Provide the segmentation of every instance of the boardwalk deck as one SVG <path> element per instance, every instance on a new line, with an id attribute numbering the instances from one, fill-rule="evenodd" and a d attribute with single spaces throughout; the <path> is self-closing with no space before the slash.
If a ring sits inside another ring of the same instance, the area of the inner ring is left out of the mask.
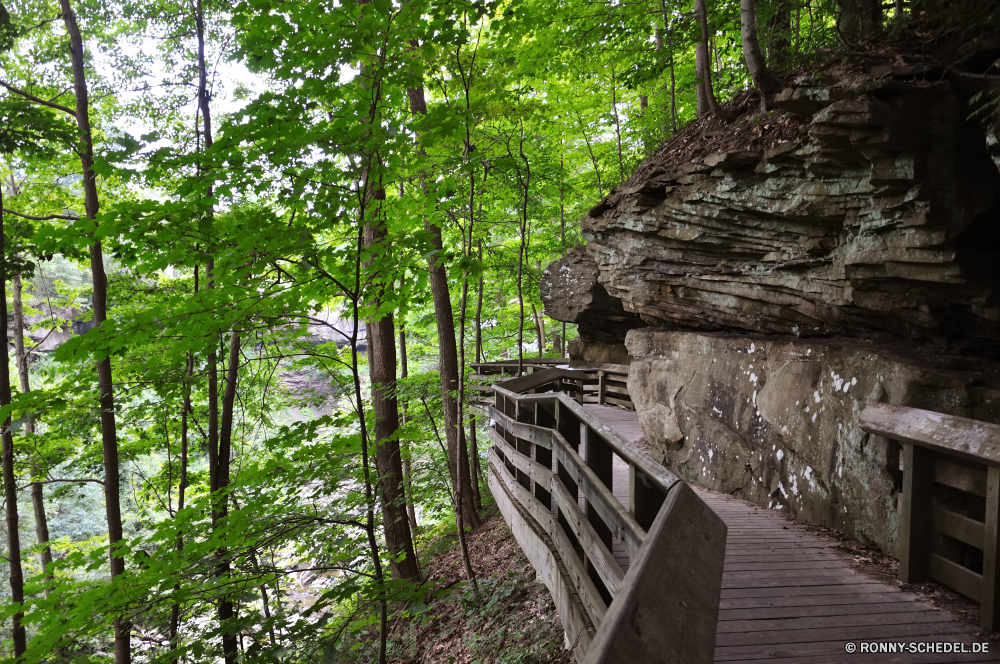
<path id="1" fill-rule="evenodd" d="M 808 664 L 870 662 L 1000 662 L 999 645 L 990 642 L 990 653 L 898 654 L 860 652 L 861 643 L 881 642 L 912 643 L 961 642 L 971 649 L 973 643 L 983 643 L 976 630 L 918 596 L 858 572 L 848 564 L 846 555 L 838 552 L 826 541 L 776 512 L 760 508 L 731 496 L 698 488 L 699 495 L 723 520 L 729 528 L 716 645 L 716 662 L 754 663 L 780 661 Z M 643 437 L 636 413 L 613 407 L 587 404 L 586 408 L 631 442 Z M 612 491 L 624 506 L 628 504 L 628 465 L 615 457 Z M 618 545 L 612 552 L 626 570 L 629 558 Z M 860 651 L 849 655 L 844 648 L 848 642 L 858 645 Z"/>

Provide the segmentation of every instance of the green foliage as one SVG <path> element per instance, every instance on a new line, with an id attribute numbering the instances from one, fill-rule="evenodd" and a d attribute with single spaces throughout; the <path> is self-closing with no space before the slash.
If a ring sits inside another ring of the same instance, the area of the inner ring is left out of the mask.
<path id="1" fill-rule="evenodd" d="M 423 530 L 421 542 L 453 524 L 434 303 L 428 285 L 428 259 L 447 270 L 454 322 L 465 361 L 560 353 L 574 328 L 545 318 L 538 290 L 544 267 L 584 241 L 577 220 L 695 115 L 694 23 L 688 3 L 555 2 L 551 0 L 358 2 L 248 0 L 206 4 L 203 27 L 212 119 L 211 146 L 192 95 L 199 85 L 196 3 L 93 0 L 73 6 L 83 25 L 100 209 L 92 221 L 81 217 L 80 134 L 67 111 L 77 104 L 59 6 L 47 0 L 23 0 L 0 12 L 0 61 L 4 82 L 50 104 L 42 107 L 10 90 L 0 101 L 0 146 L 5 208 L 37 220 L 5 214 L 7 272 L 24 278 L 31 337 L 59 337 L 58 349 L 43 358 L 32 352 L 31 387 L 0 413 L 14 418 L 18 481 L 43 483 L 55 562 L 41 571 L 31 519 L 22 517 L 27 599 L 21 608 L 5 602 L 4 619 L 23 609 L 30 638 L 25 663 L 45 661 L 58 646 L 68 662 L 106 661 L 112 622 L 120 616 L 132 625 L 134 662 L 208 661 L 220 658 L 223 634 L 239 634 L 245 662 L 370 661 L 379 644 L 380 605 L 419 624 L 432 600 L 425 587 L 379 575 L 390 559 L 381 520 L 364 322 L 390 316 L 406 333 L 410 375 L 391 389 L 406 419 L 396 436 L 407 462 L 406 488 Z M 477 629 L 473 651 L 509 662 L 546 661 L 556 646 L 515 643 L 503 608 L 528 582 L 522 578 L 495 580 L 480 607 L 460 592 L 448 599 Z M 772 63 L 793 67 L 833 42 L 830 2 L 816 8 L 760 1 L 761 19 L 788 17 L 764 39 Z M 243 343 L 237 358 L 230 485 L 212 494 L 209 425 L 226 380 L 210 395 L 209 374 L 226 375 L 229 342 L 238 330 Z M 745 85 L 736 0 L 724 0 L 710 7 L 716 94 L 724 100 Z M 111 358 L 121 486 L 104 488 L 104 456 L 93 363 Z M 105 488 L 122 501 L 126 573 L 110 580 L 102 511 Z M 108 321 L 92 325 L 90 255 L 96 239 L 102 243 L 108 280 Z M 224 597 L 235 603 L 237 616 L 220 623 L 216 609 Z"/>

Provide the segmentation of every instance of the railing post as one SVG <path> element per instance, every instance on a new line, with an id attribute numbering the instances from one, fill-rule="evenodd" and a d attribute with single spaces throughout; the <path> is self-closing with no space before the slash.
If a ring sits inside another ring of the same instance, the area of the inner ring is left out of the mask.
<path id="1" fill-rule="evenodd" d="M 580 420 L 557 399 L 554 403 L 556 429 L 567 442 L 571 449 L 578 454 L 580 445 Z M 571 473 L 557 458 L 556 465 L 556 474 L 573 498 L 578 500 L 579 488 Z M 561 509 L 559 509 L 557 515 L 558 522 L 574 547 L 579 549 L 580 545 L 573 530 Z"/>
<path id="2" fill-rule="evenodd" d="M 648 531 L 651 527 L 665 499 L 665 495 L 651 482 L 643 472 L 630 463 L 629 468 L 629 512 L 640 526 Z"/>
<path id="3" fill-rule="evenodd" d="M 534 422 L 537 426 L 542 426 L 548 428 L 555 428 L 555 420 L 545 409 L 542 403 L 536 401 L 535 405 Z M 552 450 L 543 447 L 539 445 L 534 445 L 534 449 L 535 461 L 552 471 Z M 540 485 L 536 482 L 534 490 L 535 497 L 544 505 L 550 509 L 552 508 L 552 499 L 551 494 L 544 486 Z"/>
<path id="4" fill-rule="evenodd" d="M 931 500 L 933 485 L 933 455 L 929 450 L 909 443 L 903 443 L 904 470 L 900 530 L 899 561 L 899 578 L 905 583 L 920 583 L 929 580 L 930 549 L 932 529 L 931 514 Z"/>
<path id="5" fill-rule="evenodd" d="M 534 424 L 534 408 L 525 406 L 522 402 L 516 400 L 514 419 L 519 422 L 530 424 Z M 518 438 L 514 438 L 514 445 L 517 452 L 528 458 L 532 458 L 532 445 L 529 441 Z M 527 489 L 531 490 L 531 480 L 529 475 L 523 471 L 517 470 L 516 477 L 518 482 Z"/>
<path id="6" fill-rule="evenodd" d="M 609 490 L 613 490 L 613 453 L 611 449 L 590 427 L 584 427 L 585 459 L 586 464 Z M 598 536 L 608 549 L 612 550 L 612 534 L 611 530 L 585 496 L 585 511 L 588 521 L 594 528 Z M 601 580 L 599 575 L 591 563 L 587 560 L 587 572 L 607 604 L 611 604 L 611 596 Z"/>
<path id="7" fill-rule="evenodd" d="M 606 375 L 605 371 L 601 370 L 598 373 L 598 404 L 605 404 L 606 400 Z"/>
<path id="8" fill-rule="evenodd" d="M 576 399 L 578 403 L 582 405 L 584 402 L 584 383 L 583 379 L 578 379 L 575 381 L 576 387 Z"/>
<path id="9" fill-rule="evenodd" d="M 998 554 L 1000 554 L 1000 468 L 990 465 L 987 470 L 987 488 L 984 539 L 982 584 L 981 609 L 981 625 L 991 631 L 997 631 L 1000 627 L 1000 574 L 998 574 Z"/>

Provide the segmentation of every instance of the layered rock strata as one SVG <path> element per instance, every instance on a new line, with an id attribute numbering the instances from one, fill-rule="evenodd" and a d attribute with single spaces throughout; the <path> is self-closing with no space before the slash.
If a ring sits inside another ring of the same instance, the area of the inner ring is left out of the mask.
<path id="1" fill-rule="evenodd" d="M 577 324 L 580 339 L 593 349 L 606 347 L 608 353 L 624 354 L 624 341 L 628 330 L 645 326 L 639 316 L 625 310 L 621 299 L 610 296 L 599 280 L 600 275 L 597 266 L 591 256 L 582 247 L 571 250 L 561 259 L 547 266 L 543 272 L 540 284 L 540 294 L 547 315 L 553 319 Z M 602 360 L 593 361 L 617 361 L 612 359 Z"/>
<path id="2" fill-rule="evenodd" d="M 968 105 L 947 83 L 905 83 L 889 80 L 819 86 L 807 79 L 777 95 L 772 106 L 788 113 L 775 144 L 763 151 L 741 150 L 737 141 L 717 153 L 693 149 L 680 160 L 669 146 L 642 166 L 624 186 L 601 201 L 582 222 L 586 246 L 599 268 L 599 283 L 648 325 L 812 336 L 821 335 L 916 339 L 960 352 L 996 355 L 1000 346 L 1000 302 L 997 291 L 1000 250 L 1000 209 L 995 196 L 1000 180 L 982 129 L 967 119 Z M 753 127 L 720 130 L 753 134 Z"/>
<path id="3" fill-rule="evenodd" d="M 892 553 L 898 533 L 897 501 L 901 480 L 898 444 L 861 432 L 857 418 L 867 403 L 881 401 L 1000 423 L 1000 131 L 969 120 L 968 91 L 959 90 L 960 81 L 919 81 L 920 72 L 899 72 L 890 67 L 876 73 L 802 78 L 769 101 L 776 111 L 760 118 L 755 98 L 748 95 L 731 104 L 740 117 L 730 125 L 702 118 L 652 157 L 619 189 L 601 200 L 581 223 L 587 249 L 550 266 L 542 291 L 548 316 L 580 324 L 580 339 L 570 352 L 577 362 L 618 352 L 624 334 L 630 363 L 629 389 L 647 439 L 662 462 L 694 482 L 838 529 Z"/>

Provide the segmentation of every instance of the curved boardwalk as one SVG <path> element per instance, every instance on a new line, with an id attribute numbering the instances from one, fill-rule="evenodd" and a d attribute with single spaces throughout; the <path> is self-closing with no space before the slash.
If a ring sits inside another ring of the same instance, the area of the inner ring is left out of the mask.
<path id="1" fill-rule="evenodd" d="M 1000 662 L 1000 645 L 989 642 L 990 653 L 964 653 L 916 654 L 908 651 L 913 643 L 963 642 L 968 649 L 984 641 L 973 628 L 914 594 L 858 572 L 847 563 L 848 557 L 834 549 L 829 541 L 816 536 L 775 511 L 763 509 L 728 495 L 698 489 L 699 495 L 728 524 L 728 535 L 716 645 L 716 662 L 752 663 L 781 661 L 808 664 L 870 662 Z M 635 412 L 587 403 L 586 408 L 631 442 L 643 437 Z M 627 506 L 627 466 L 616 457 L 613 493 Z M 873 643 L 896 643 L 904 652 L 870 654 L 861 652 L 862 644 Z M 614 555 L 627 569 L 628 557 L 616 545 Z M 859 651 L 850 655 L 844 648 L 850 642 L 858 646 Z"/>

